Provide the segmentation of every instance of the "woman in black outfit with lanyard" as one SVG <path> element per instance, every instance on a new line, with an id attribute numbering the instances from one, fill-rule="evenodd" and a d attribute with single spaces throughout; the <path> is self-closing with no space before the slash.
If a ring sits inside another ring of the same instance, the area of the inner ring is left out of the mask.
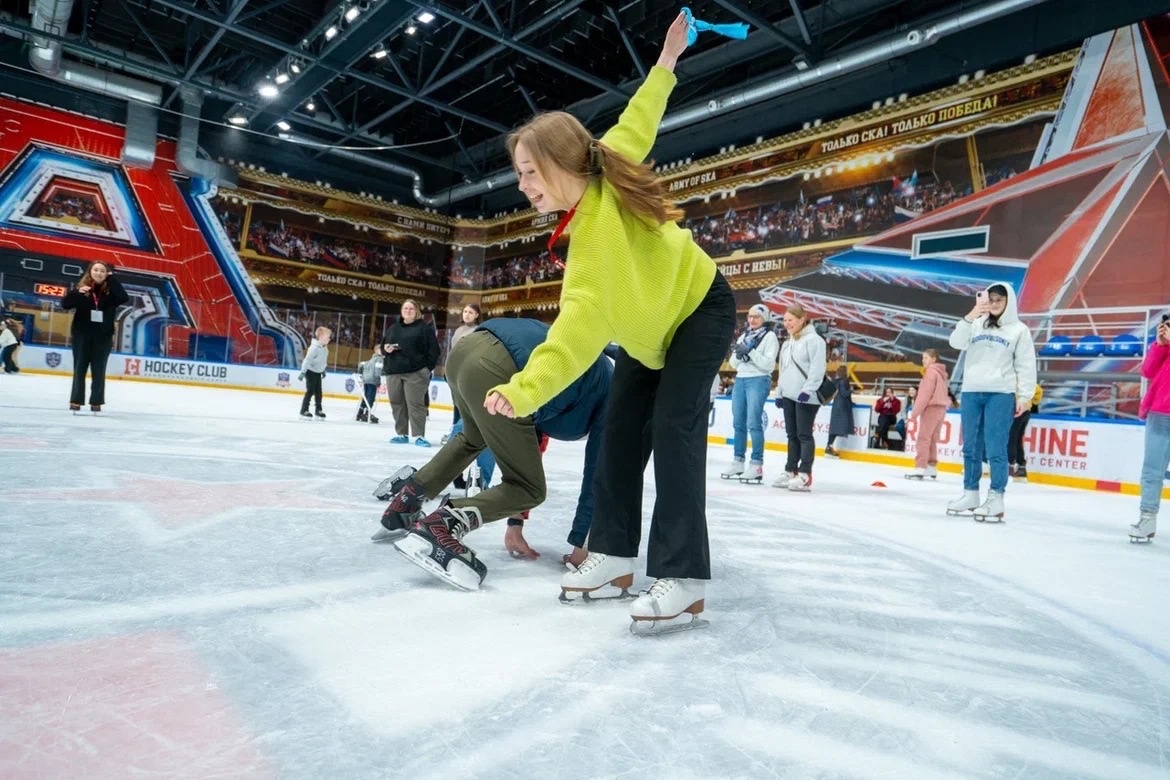
<path id="1" fill-rule="evenodd" d="M 100 412 L 104 401 L 105 373 L 114 335 L 115 314 L 119 307 L 129 302 L 128 295 L 107 264 L 97 261 L 91 265 L 79 282 L 77 287 L 66 294 L 62 301 L 62 308 L 75 311 L 71 327 L 71 340 L 74 370 L 70 409 L 77 412 L 85 401 L 85 382 L 87 371 L 92 371 L 90 403 L 92 412 Z"/>

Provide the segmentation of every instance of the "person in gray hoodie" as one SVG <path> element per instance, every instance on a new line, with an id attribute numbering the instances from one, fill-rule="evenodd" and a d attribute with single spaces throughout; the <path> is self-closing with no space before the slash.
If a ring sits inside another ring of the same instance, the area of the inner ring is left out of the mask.
<path id="1" fill-rule="evenodd" d="M 328 348 L 332 333 L 331 329 L 321 326 L 315 330 L 315 339 L 307 350 L 301 366 L 300 379 L 306 382 L 306 389 L 302 400 L 300 417 L 310 418 L 309 405 L 311 397 L 315 403 L 315 416 L 324 420 L 326 416 L 322 409 L 323 381 L 327 368 Z"/>
<path id="2" fill-rule="evenodd" d="M 826 343 L 817 332 L 809 314 L 798 303 L 788 307 L 782 322 L 790 337 L 781 345 L 779 382 L 776 403 L 783 411 L 788 441 L 787 463 L 783 474 L 773 482 L 773 487 L 802 492 L 810 491 L 812 482 L 812 467 L 815 456 L 815 445 L 813 430 L 820 403 L 817 393 L 826 374 Z"/>
<path id="3" fill-rule="evenodd" d="M 1037 379 L 1035 346 L 1030 331 L 1019 319 L 1015 292 L 1010 285 L 995 283 L 977 295 L 975 306 L 955 327 L 949 339 L 950 346 L 966 353 L 963 371 L 960 408 L 963 439 L 964 491 L 962 496 L 947 505 L 948 514 L 970 514 L 980 521 L 1002 521 L 1004 513 L 1004 493 L 1008 480 L 1007 446 L 1012 420 L 1030 409 Z M 991 475 L 990 489 L 984 502 L 980 503 L 980 483 L 984 453 L 990 465 Z"/>
<path id="4" fill-rule="evenodd" d="M 372 424 L 378 424 L 379 420 L 373 413 L 373 409 L 376 402 L 377 392 L 382 380 L 383 362 L 382 348 L 380 344 L 375 346 L 374 354 L 366 361 L 359 363 L 359 368 L 363 381 L 363 388 L 364 402 L 359 404 L 356 419 L 360 422 L 368 422 Z"/>

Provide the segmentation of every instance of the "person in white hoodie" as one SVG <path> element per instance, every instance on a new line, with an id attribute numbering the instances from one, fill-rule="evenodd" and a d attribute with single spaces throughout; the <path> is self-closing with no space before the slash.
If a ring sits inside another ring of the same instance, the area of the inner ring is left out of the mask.
<path id="1" fill-rule="evenodd" d="M 776 403 L 783 411 L 788 441 L 787 463 L 783 474 L 773 482 L 773 487 L 805 492 L 810 490 L 812 482 L 812 467 L 815 456 L 813 428 L 820 405 L 817 393 L 826 374 L 826 343 L 817 332 L 809 316 L 801 306 L 795 304 L 788 307 L 782 321 L 789 337 L 781 346 L 779 382 Z"/>
<path id="2" fill-rule="evenodd" d="M 771 390 L 772 374 L 777 362 L 779 342 L 770 322 L 770 313 L 764 305 L 756 304 L 750 308 L 747 317 L 747 326 L 735 344 L 729 362 L 737 373 L 732 395 L 734 448 L 732 465 L 720 475 L 725 479 L 739 478 L 743 482 L 761 482 L 763 477 L 764 432 L 763 419 L 763 407 Z M 752 444 L 751 462 L 745 471 L 744 464 L 749 431 Z"/>
<path id="3" fill-rule="evenodd" d="M 963 496 L 948 504 L 948 514 L 971 514 L 979 521 L 1002 521 L 1004 513 L 1004 493 L 1008 480 L 1007 445 L 1013 419 L 1029 410 L 1036 385 L 1036 353 L 1031 333 L 1019 319 L 1015 292 L 1008 284 L 991 284 L 977 296 L 974 308 L 957 323 L 949 339 L 950 347 L 966 351 L 962 382 L 960 412 L 963 436 L 964 490 Z M 991 469 L 990 489 L 985 501 L 980 502 L 980 481 L 985 453 Z"/>

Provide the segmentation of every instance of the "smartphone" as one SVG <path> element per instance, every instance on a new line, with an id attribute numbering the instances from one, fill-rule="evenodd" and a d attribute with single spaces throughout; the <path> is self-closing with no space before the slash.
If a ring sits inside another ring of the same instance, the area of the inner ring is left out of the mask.
<path id="1" fill-rule="evenodd" d="M 988 294 L 986 290 L 977 292 L 976 298 L 978 303 L 984 303 L 988 302 Z"/>
<path id="2" fill-rule="evenodd" d="M 1170 314 L 1163 314 L 1161 317 L 1161 322 L 1164 323 L 1170 322 Z"/>

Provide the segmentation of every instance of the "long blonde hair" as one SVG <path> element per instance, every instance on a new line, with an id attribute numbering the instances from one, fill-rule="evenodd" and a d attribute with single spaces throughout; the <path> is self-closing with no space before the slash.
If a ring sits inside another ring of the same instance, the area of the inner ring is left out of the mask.
<path id="1" fill-rule="evenodd" d="M 515 147 L 520 143 L 524 144 L 538 173 L 550 188 L 556 187 L 547 175 L 554 170 L 579 178 L 604 178 L 616 190 L 623 207 L 643 220 L 656 226 L 681 219 L 685 215 L 667 196 L 666 188 L 654 172 L 652 162 L 638 163 L 593 138 L 585 127 L 573 116 L 565 112 L 554 111 L 540 114 L 507 136 L 506 146 L 515 166 Z"/>

